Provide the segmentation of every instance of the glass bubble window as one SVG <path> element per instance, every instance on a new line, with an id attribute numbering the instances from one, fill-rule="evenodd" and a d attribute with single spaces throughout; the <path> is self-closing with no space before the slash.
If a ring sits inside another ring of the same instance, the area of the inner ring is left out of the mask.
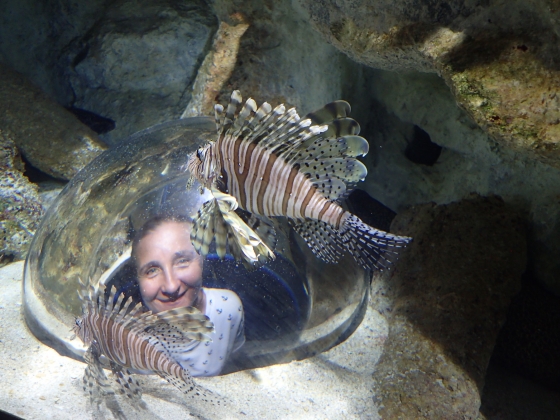
<path id="1" fill-rule="evenodd" d="M 208 200 L 208 192 L 201 194 L 200 185 L 188 185 L 190 176 L 186 164 L 188 155 L 214 138 L 216 131 L 214 119 L 202 117 L 180 120 L 159 125 L 138 133 L 96 158 L 69 183 L 49 210 L 33 241 L 25 267 L 24 282 L 24 310 L 27 323 L 36 336 L 62 354 L 81 359 L 85 350 L 80 339 L 73 339 L 71 330 L 76 318 L 83 314 L 78 294 L 80 279 L 96 284 L 113 285 L 119 291 L 140 301 L 136 266 L 131 257 L 131 247 L 134 236 L 145 223 L 159 213 L 194 216 L 203 203 Z M 368 272 L 360 267 L 349 255 L 344 255 L 338 264 L 326 264 L 315 256 L 304 241 L 289 226 L 284 217 L 275 218 L 277 241 L 274 251 L 276 259 L 255 270 L 249 270 L 228 255 L 221 260 L 212 248 L 204 260 L 202 275 L 203 288 L 232 291 L 238 296 L 243 306 L 245 342 L 238 350 L 230 354 L 222 374 L 310 357 L 329 348 L 347 338 L 359 324 L 365 313 L 369 281 Z"/>

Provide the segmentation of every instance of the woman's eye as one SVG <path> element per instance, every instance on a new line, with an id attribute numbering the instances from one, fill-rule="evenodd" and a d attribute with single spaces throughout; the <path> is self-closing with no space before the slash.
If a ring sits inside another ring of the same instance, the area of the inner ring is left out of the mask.
<path id="1" fill-rule="evenodd" d="M 186 258 L 181 258 L 176 261 L 176 265 L 183 266 L 185 266 L 189 264 L 189 260 Z"/>
<path id="2" fill-rule="evenodd" d="M 158 274 L 159 269 L 156 267 L 150 267 L 152 268 L 148 268 L 145 272 L 145 275 L 148 277 L 153 277 Z"/>

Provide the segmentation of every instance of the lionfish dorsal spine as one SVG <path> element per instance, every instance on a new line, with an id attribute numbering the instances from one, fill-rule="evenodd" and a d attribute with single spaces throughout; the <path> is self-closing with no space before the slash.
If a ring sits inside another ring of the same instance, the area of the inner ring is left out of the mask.
<path id="1" fill-rule="evenodd" d="M 216 129 L 219 135 L 221 135 L 223 130 L 221 129 L 223 128 L 222 121 L 222 116 L 224 109 L 222 105 L 217 103 L 214 107 L 214 113 L 215 119 Z"/>
<path id="2" fill-rule="evenodd" d="M 349 251 L 364 268 L 383 268 L 392 260 L 398 248 L 404 246 L 410 239 L 389 234 L 370 227 L 342 208 L 339 203 L 367 174 L 366 166 L 356 158 L 367 154 L 370 145 L 360 135 L 360 125 L 349 116 L 351 108 L 346 101 L 335 101 L 301 118 L 294 108 L 287 109 L 282 103 L 274 108 L 265 103 L 259 109 L 251 98 L 240 108 L 242 97 L 238 91 L 234 91 L 225 111 L 223 107 L 216 107 L 216 122 L 220 126 L 218 139 L 210 146 L 212 152 L 205 155 L 207 168 L 219 167 L 222 175 L 219 187 L 222 192 L 233 196 L 241 210 L 264 217 L 285 216 L 292 220 L 297 232 L 302 235 L 316 255 L 328 262 L 335 262 L 343 251 Z M 197 217 L 191 238 L 196 250 L 206 256 L 211 243 L 215 238 L 219 257 L 225 256 L 226 244 L 230 244 L 230 251 L 239 259 L 254 265 L 273 254 L 259 247 L 264 245 L 253 230 L 247 230 L 247 224 L 232 212 L 222 210 L 216 197 L 213 203 L 204 205 Z"/>

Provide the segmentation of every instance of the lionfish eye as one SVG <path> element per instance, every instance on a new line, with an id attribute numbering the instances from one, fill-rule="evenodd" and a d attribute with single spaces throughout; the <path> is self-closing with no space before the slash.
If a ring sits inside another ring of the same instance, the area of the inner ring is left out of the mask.
<path id="1" fill-rule="evenodd" d="M 202 149 L 197 149 L 197 156 L 199 160 L 202 160 L 203 158 L 203 154 L 201 150 Z"/>

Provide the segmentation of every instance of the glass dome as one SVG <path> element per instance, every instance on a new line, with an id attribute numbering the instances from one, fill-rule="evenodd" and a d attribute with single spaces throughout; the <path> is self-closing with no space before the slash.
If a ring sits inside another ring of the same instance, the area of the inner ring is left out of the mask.
<path id="1" fill-rule="evenodd" d="M 190 175 L 186 167 L 187 155 L 205 144 L 215 136 L 214 119 L 200 117 L 180 120 L 155 126 L 136 134 L 96 158 L 69 183 L 49 210 L 35 236 L 26 261 L 24 277 L 24 311 L 27 324 L 36 336 L 62 354 L 81 359 L 85 350 L 79 339 L 72 339 L 72 328 L 75 318 L 81 316 L 81 303 L 78 296 L 79 279 L 89 280 L 94 284 L 115 285 L 118 290 L 139 299 L 136 271 L 131 261 L 131 241 L 135 232 L 151 217 L 162 212 L 193 215 L 209 197 L 207 192 L 202 194 L 198 185 L 187 187 Z M 223 373 L 310 357 L 331 347 L 347 338 L 362 320 L 367 304 L 369 276 L 350 256 L 344 256 L 338 264 L 325 264 L 314 256 L 306 244 L 289 226 L 285 218 L 275 218 L 278 242 L 275 251 L 276 259 L 257 270 L 249 271 L 229 255 L 222 260 L 210 251 L 203 265 L 203 286 L 234 290 L 241 300 L 245 315 L 245 345 L 230 358 Z"/>

